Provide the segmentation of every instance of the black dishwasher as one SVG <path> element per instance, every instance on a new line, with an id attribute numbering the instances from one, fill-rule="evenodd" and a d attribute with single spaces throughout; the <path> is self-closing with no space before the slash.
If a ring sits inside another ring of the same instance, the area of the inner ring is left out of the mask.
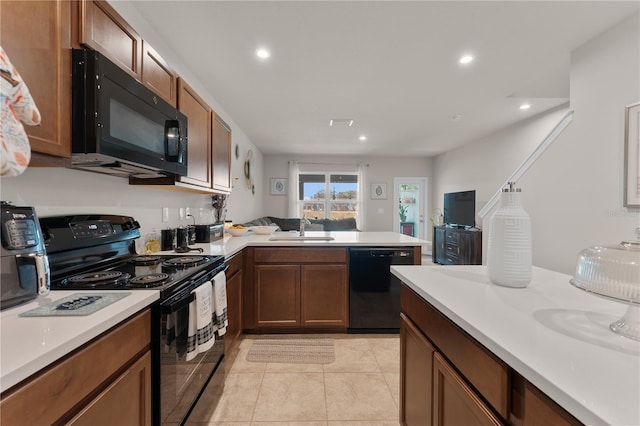
<path id="1" fill-rule="evenodd" d="M 414 265 L 413 247 L 395 247 L 391 248 L 371 247 L 351 247 L 349 251 L 349 285 L 350 289 L 349 306 L 349 324 L 348 333 L 398 333 L 400 323 L 400 282 L 390 271 L 390 265 Z"/>

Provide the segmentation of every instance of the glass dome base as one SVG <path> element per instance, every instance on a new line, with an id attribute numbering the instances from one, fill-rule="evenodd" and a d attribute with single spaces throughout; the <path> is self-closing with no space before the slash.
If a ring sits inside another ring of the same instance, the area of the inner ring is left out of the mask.
<path id="1" fill-rule="evenodd" d="M 610 329 L 616 333 L 625 337 L 638 341 L 640 341 L 640 306 L 636 305 L 630 305 L 622 318 L 610 324 Z"/>

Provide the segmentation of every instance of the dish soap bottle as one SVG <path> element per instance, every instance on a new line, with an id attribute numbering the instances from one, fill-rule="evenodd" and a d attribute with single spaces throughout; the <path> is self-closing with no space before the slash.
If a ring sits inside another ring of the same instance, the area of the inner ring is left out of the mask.
<path id="1" fill-rule="evenodd" d="M 514 188 L 515 182 L 508 182 L 508 188 L 503 189 L 500 200 L 500 206 L 491 217 L 487 259 L 487 270 L 490 281 L 502 286 L 521 288 L 525 287 L 530 283 L 532 276 L 532 244 L 531 221 L 529 216 L 521 205 L 521 190 Z"/>

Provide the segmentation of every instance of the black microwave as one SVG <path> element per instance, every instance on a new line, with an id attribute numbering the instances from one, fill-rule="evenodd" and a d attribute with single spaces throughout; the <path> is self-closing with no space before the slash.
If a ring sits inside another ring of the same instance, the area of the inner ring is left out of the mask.
<path id="1" fill-rule="evenodd" d="M 92 171 L 128 177 L 147 178 L 187 174 L 187 117 L 97 51 L 84 49 L 74 49 L 72 53 L 73 66 L 72 97 L 72 167 Z"/>

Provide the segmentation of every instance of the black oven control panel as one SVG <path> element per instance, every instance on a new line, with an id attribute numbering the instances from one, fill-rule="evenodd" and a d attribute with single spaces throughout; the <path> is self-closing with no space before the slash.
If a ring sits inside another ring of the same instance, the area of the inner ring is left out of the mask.
<path id="1" fill-rule="evenodd" d="M 110 221 L 106 220 L 95 220 L 97 221 L 77 222 L 71 223 L 70 226 L 74 238 L 91 238 L 115 235 L 114 228 Z"/>

